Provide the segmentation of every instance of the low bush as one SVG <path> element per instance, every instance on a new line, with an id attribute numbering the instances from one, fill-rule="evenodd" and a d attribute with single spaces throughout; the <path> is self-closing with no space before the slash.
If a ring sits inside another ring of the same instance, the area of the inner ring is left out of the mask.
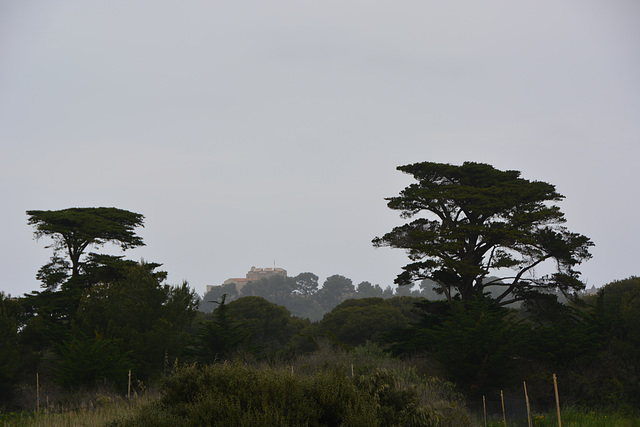
<path id="1" fill-rule="evenodd" d="M 424 380 L 415 375 L 377 368 L 366 374 L 349 375 L 347 367 L 339 364 L 304 375 L 295 375 L 291 369 L 257 368 L 238 362 L 226 362 L 207 366 L 189 365 L 178 369 L 162 383 L 162 398 L 145 406 L 133 416 L 113 421 L 112 426 L 140 426 L 144 425 L 167 426 L 181 425 L 186 426 L 254 426 L 258 425 L 281 426 L 368 426 L 391 425 L 414 426 L 472 425 L 461 398 L 449 384 L 436 380 Z"/>

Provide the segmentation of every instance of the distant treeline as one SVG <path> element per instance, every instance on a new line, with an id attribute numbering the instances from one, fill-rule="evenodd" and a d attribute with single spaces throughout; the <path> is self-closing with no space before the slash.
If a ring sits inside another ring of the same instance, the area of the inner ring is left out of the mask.
<path id="1" fill-rule="evenodd" d="M 199 305 L 200 310 L 209 313 L 217 307 L 216 303 L 225 294 L 227 302 L 246 296 L 259 296 L 271 302 L 286 307 L 293 315 L 316 321 L 321 320 L 324 315 L 340 303 L 349 299 L 406 297 L 425 298 L 434 301 L 446 299 L 443 294 L 437 292 L 438 286 L 431 280 L 423 280 L 418 285 L 410 286 L 382 287 L 378 284 L 372 285 L 369 281 L 364 281 L 355 286 L 351 279 L 338 274 L 328 277 L 320 287 L 318 275 L 308 272 L 304 272 L 294 277 L 278 276 L 273 276 L 250 282 L 241 287 L 239 292 L 237 285 L 233 282 L 216 286 L 211 286 L 209 291 L 204 294 Z M 492 296 L 501 293 L 502 289 L 498 286 L 487 286 L 487 291 Z M 566 302 L 566 297 L 560 291 L 553 293 L 561 302 Z M 495 281 L 495 277 L 488 277 L 485 281 Z M 513 309 L 519 307 L 520 303 L 510 305 Z"/>
<path id="2" fill-rule="evenodd" d="M 318 321 L 336 306 L 347 299 L 372 298 L 390 298 L 396 296 L 408 296 L 419 297 L 429 295 L 434 299 L 438 297 L 426 281 L 419 289 L 413 290 L 409 287 L 399 287 L 395 289 L 388 287 L 383 288 L 379 285 L 364 281 L 355 286 L 351 279 L 338 274 L 328 277 L 320 287 L 318 275 L 308 272 L 304 272 L 294 277 L 276 276 L 248 282 L 238 290 L 235 283 L 230 283 L 218 286 L 212 286 L 202 299 L 199 306 L 201 311 L 210 312 L 216 308 L 216 302 L 225 294 L 227 302 L 246 296 L 259 296 L 271 302 L 286 307 L 293 315 Z"/>

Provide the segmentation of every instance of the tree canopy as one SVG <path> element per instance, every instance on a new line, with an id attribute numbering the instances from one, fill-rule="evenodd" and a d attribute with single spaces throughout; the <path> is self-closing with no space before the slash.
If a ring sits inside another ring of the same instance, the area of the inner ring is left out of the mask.
<path id="1" fill-rule="evenodd" d="M 590 258 L 589 247 L 594 244 L 586 236 L 568 231 L 562 224 L 567 221 L 558 206 L 551 204 L 564 198 L 551 184 L 520 178 L 520 172 L 511 170 L 501 171 L 487 164 L 467 162 L 460 166 L 429 162 L 423 162 L 397 167 L 399 171 L 412 175 L 417 181 L 401 191 L 399 196 L 387 198 L 389 208 L 400 211 L 403 218 L 414 219 L 373 240 L 374 246 L 406 249 L 411 262 L 395 280 L 398 285 L 408 285 L 424 279 L 433 280 L 450 301 L 457 295 L 464 301 L 470 301 L 484 293 L 487 286 L 501 286 L 503 290 L 495 299 L 496 304 L 503 305 L 532 298 L 542 292 L 555 289 L 570 293 L 583 288 L 576 265 Z M 535 268 L 548 260 L 555 261 L 555 273 L 540 276 L 535 275 Z"/>
<path id="2" fill-rule="evenodd" d="M 355 292 L 355 288 L 351 279 L 336 274 L 328 277 L 323 284 L 322 288 L 318 292 L 318 301 L 323 308 L 328 311 L 346 299 L 354 296 Z"/>
<path id="3" fill-rule="evenodd" d="M 363 345 L 368 341 L 382 343 L 384 336 L 394 329 L 408 327 L 409 320 L 400 309 L 393 304 L 391 299 L 374 298 L 349 299 L 339 304 L 324 316 L 318 327 L 321 333 L 330 333 L 343 343 L 352 346 Z"/>
<path id="4" fill-rule="evenodd" d="M 53 211 L 30 210 L 25 213 L 29 216 L 28 224 L 34 226 L 35 230 L 34 234 L 36 238 L 49 237 L 53 239 L 53 244 L 47 247 L 53 248 L 54 252 L 51 262 L 40 269 L 38 277 L 46 286 L 51 287 L 63 282 L 68 277 L 66 273 L 70 267 L 72 277 L 76 277 L 80 275 L 82 255 L 90 245 L 100 246 L 106 243 L 112 243 L 119 246 L 124 250 L 144 245 L 143 240 L 133 231 L 137 227 L 143 227 L 144 215 L 112 207 L 87 207 L 85 208 L 71 208 Z M 71 262 L 70 266 L 64 257 L 60 256 L 64 251 Z"/>
<path id="5" fill-rule="evenodd" d="M 148 378 L 152 373 L 161 370 L 165 361 L 165 357 L 172 361 L 179 356 L 188 341 L 188 330 L 195 315 L 198 304 L 196 295 L 185 282 L 178 286 L 171 286 L 165 282 L 166 272 L 154 271 L 158 264 L 136 263 L 124 266 L 121 275 L 112 280 L 95 284 L 84 293 L 74 317 L 72 334 L 90 337 L 96 335 L 117 341 L 122 351 L 129 350 L 134 369 L 139 377 Z"/>

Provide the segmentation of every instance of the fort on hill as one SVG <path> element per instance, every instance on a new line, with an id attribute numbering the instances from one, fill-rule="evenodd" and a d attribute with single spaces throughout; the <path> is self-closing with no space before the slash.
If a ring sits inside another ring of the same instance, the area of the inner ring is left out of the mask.
<path id="1" fill-rule="evenodd" d="M 241 290 L 248 282 L 254 281 L 258 281 L 262 279 L 266 279 L 274 276 L 278 276 L 287 277 L 287 271 L 281 268 L 257 268 L 252 266 L 245 278 L 230 278 L 224 281 L 222 285 L 227 285 L 233 283 L 235 284 L 237 290 L 239 294 Z M 207 292 L 211 291 L 216 285 L 207 285 Z"/>

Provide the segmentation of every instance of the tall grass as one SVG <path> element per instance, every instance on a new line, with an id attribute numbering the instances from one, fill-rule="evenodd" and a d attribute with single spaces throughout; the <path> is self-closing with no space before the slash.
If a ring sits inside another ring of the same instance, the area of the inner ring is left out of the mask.
<path id="1" fill-rule="evenodd" d="M 268 425 L 273 426 L 365 426 L 391 425 L 412 426 L 484 426 L 483 421 L 469 415 L 463 397 L 457 393 L 453 384 L 438 378 L 438 366 L 426 359 L 401 360 L 389 357 L 381 348 L 372 343 L 348 352 L 337 350 L 328 345 L 321 346 L 319 351 L 288 362 L 267 364 L 244 360 L 205 366 L 192 365 L 180 367 L 164 379 L 160 389 L 152 392 L 141 388 L 131 402 L 103 389 L 84 390 L 68 395 L 42 407 L 40 413 L 25 411 L 0 414 L 0 426 L 173 426 L 199 426 L 203 425 L 240 426 Z M 640 419 L 626 414 L 600 413 L 566 406 L 562 412 L 562 426 L 640 426 Z M 534 415 L 533 420 L 535 426 L 557 426 L 556 413 Z M 524 420 L 508 420 L 508 426 L 528 425 Z M 490 420 L 489 426 L 503 426 L 501 417 Z"/>
<path id="2" fill-rule="evenodd" d="M 632 414 L 626 413 L 599 412 L 578 407 L 567 407 L 561 410 L 561 419 L 563 427 L 640 427 L 640 416 Z M 532 422 L 534 426 L 541 427 L 558 427 L 557 413 L 553 411 L 547 414 L 536 414 L 532 415 Z M 502 418 L 493 417 L 488 423 L 488 427 L 500 427 L 504 426 Z M 509 426 L 527 426 L 527 419 L 507 421 Z"/>
<path id="3" fill-rule="evenodd" d="M 392 358 L 376 345 L 368 344 L 350 352 L 336 350 L 325 344 L 318 352 L 287 362 L 267 364 L 249 360 L 222 363 L 206 366 L 191 365 L 180 367 L 163 380 L 161 389 L 155 393 L 146 392 L 129 401 L 98 389 L 78 391 L 67 395 L 60 394 L 38 413 L 27 411 L 0 415 L 0 425 L 37 426 L 83 426 L 104 425 L 121 426 L 152 425 L 194 425 L 248 426 L 261 425 L 277 426 L 390 425 L 423 426 L 438 425 L 462 426 L 475 424 L 467 412 L 462 397 L 454 389 L 453 384 L 432 377 L 433 366 L 426 360 L 401 361 Z M 47 395 L 54 396 L 52 388 Z"/>
<path id="4" fill-rule="evenodd" d="M 54 410 L 43 408 L 40 412 L 30 411 L 7 412 L 0 415 L 0 426 L 39 427 L 78 426 L 104 426 L 120 417 L 133 415 L 142 407 L 157 399 L 155 395 L 147 394 L 142 396 L 138 396 L 130 402 L 124 399 L 110 396 L 99 396 L 94 404 L 83 407 L 66 408 L 60 407 Z"/>

